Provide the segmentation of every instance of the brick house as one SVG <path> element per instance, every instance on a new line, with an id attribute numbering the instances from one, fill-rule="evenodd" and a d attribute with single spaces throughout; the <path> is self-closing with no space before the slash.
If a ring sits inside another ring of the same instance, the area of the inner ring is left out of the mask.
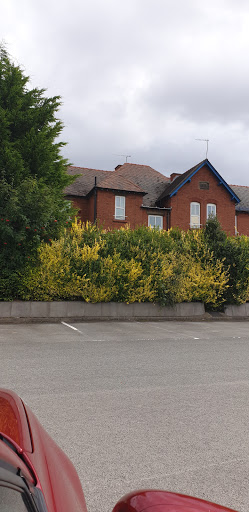
<path id="1" fill-rule="evenodd" d="M 182 229 L 197 228 L 204 226 L 206 220 L 211 213 L 217 215 L 223 229 L 229 234 L 239 233 L 249 235 L 249 188 L 235 185 L 228 185 L 208 160 L 206 159 L 182 174 L 172 173 L 169 178 L 149 166 L 127 163 L 117 166 L 114 171 L 107 171 L 70 166 L 67 170 L 69 174 L 78 176 L 74 183 L 68 186 L 65 191 L 66 198 L 71 201 L 79 210 L 79 215 L 82 221 L 98 222 L 106 228 L 112 229 L 127 225 L 134 229 L 137 225 L 156 226 L 164 230 L 177 226 Z"/>

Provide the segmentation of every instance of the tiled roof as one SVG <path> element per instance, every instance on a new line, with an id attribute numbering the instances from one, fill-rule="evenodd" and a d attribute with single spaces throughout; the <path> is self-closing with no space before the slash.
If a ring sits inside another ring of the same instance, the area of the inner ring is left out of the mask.
<path id="1" fill-rule="evenodd" d="M 140 187 L 121 175 L 112 172 L 110 176 L 109 176 L 103 180 L 101 180 L 97 186 L 98 186 L 98 188 L 124 191 L 140 193 L 141 194 L 147 194 Z"/>
<path id="2" fill-rule="evenodd" d="M 73 184 L 69 185 L 65 190 L 66 195 L 70 196 L 81 196 L 85 197 L 93 189 L 95 182 L 95 176 L 97 180 L 97 188 L 102 188 L 140 193 L 146 195 L 143 199 L 143 204 L 147 206 L 154 206 L 157 198 L 159 196 L 169 179 L 149 166 L 126 163 L 119 167 L 114 171 L 106 171 L 87 168 L 68 166 L 68 173 L 71 175 L 80 175 Z"/>
<path id="3" fill-rule="evenodd" d="M 93 189 L 95 182 L 95 176 L 97 180 L 97 185 L 103 180 L 109 176 L 113 174 L 113 171 L 106 171 L 87 168 L 68 166 L 68 173 L 71 175 L 80 175 L 73 183 L 66 187 L 65 192 L 66 195 L 79 196 L 85 196 Z"/>
<path id="4" fill-rule="evenodd" d="M 115 169 L 115 174 L 124 176 L 134 183 L 139 187 L 146 192 L 146 194 L 143 199 L 143 206 L 154 206 L 158 197 L 162 192 L 170 179 L 149 166 L 129 163 L 125 163 L 121 166 Z"/>
<path id="5" fill-rule="evenodd" d="M 234 192 L 241 200 L 242 201 L 235 206 L 236 211 L 242 211 L 249 212 L 249 188 L 248 186 L 230 185 L 230 187 Z"/>

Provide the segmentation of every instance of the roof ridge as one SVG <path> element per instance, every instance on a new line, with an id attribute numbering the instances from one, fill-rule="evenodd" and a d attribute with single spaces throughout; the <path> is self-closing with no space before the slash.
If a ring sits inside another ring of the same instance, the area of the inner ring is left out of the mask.
<path id="1" fill-rule="evenodd" d="M 148 165 L 144 164 L 134 164 L 130 162 L 124 162 L 126 163 L 119 165 L 121 166 L 114 170 L 116 171 L 114 172 L 118 173 L 122 167 L 127 166 L 145 167 L 145 168 L 149 169 L 155 173 L 156 173 L 161 176 L 167 180 L 170 180 L 170 177 L 167 176 L 159 171 L 158 171 L 152 167 Z"/>
<path id="2" fill-rule="evenodd" d="M 90 170 L 100 172 L 98 171 L 102 172 L 106 172 L 111 173 L 109 172 L 114 172 L 114 171 L 99 169 L 84 167 L 74 166 L 70 165 L 66 167 L 68 168 L 79 169 Z"/>
<path id="3" fill-rule="evenodd" d="M 130 162 L 124 162 L 124 164 L 121 164 L 121 167 L 125 165 L 130 165 L 139 166 L 148 167 L 153 169 L 152 167 L 146 164 L 137 164 Z"/>
<path id="4" fill-rule="evenodd" d="M 231 186 L 232 188 L 232 186 L 236 187 L 240 187 L 249 188 L 249 186 L 243 185 L 229 184 L 229 186 Z"/>

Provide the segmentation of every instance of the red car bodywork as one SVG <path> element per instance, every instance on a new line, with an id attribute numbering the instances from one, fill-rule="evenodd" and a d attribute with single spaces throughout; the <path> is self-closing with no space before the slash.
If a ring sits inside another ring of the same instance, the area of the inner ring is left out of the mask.
<path id="1" fill-rule="evenodd" d="M 33 413 L 14 392 L 6 390 L 0 392 L 0 431 L 14 441 L 20 449 L 20 457 L 16 455 L 13 451 L 0 441 L 0 459 L 8 457 L 7 462 L 15 456 L 14 465 L 21 465 L 21 469 L 24 470 L 26 475 L 29 467 L 28 477 L 32 484 L 35 480 L 37 486 L 41 489 L 47 506 L 48 512 L 87 512 L 84 496 L 79 478 L 73 464 L 47 433 L 43 428 Z"/>
<path id="2" fill-rule="evenodd" d="M 123 497 L 116 505 L 113 510 L 113 512 L 144 512 L 145 510 L 148 512 L 235 512 L 234 510 L 192 497 L 186 496 L 184 495 L 157 490 L 142 490 L 133 492 Z"/>
<path id="3" fill-rule="evenodd" d="M 43 428 L 33 413 L 14 392 L 0 389 L 0 460 L 20 470 L 27 482 L 42 493 L 45 501 L 48 512 L 87 512 L 85 500 L 80 481 L 76 471 L 69 459 L 51 438 Z M 113 512 L 173 512 L 236 512 L 218 505 L 194 498 L 164 491 L 152 490 L 144 490 L 134 492 L 122 498 L 114 507 Z"/>

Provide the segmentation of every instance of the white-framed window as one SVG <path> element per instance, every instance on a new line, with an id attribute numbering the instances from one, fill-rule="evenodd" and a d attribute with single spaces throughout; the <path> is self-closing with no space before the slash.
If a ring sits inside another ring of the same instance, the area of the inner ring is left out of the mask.
<path id="1" fill-rule="evenodd" d="M 149 215 L 148 218 L 148 226 L 152 228 L 156 228 L 163 229 L 163 216 L 151 215 Z"/>
<path id="2" fill-rule="evenodd" d="M 191 202 L 190 205 L 190 228 L 200 228 L 200 203 L 196 202 Z"/>
<path id="3" fill-rule="evenodd" d="M 120 220 L 125 220 L 125 196 L 115 196 L 115 219 Z"/>
<path id="4" fill-rule="evenodd" d="M 235 236 L 237 236 L 239 234 L 238 229 L 238 218 L 236 213 L 235 216 Z"/>
<path id="5" fill-rule="evenodd" d="M 217 205 L 209 203 L 211 204 L 207 204 L 207 219 L 211 216 L 216 216 L 216 206 Z"/>

